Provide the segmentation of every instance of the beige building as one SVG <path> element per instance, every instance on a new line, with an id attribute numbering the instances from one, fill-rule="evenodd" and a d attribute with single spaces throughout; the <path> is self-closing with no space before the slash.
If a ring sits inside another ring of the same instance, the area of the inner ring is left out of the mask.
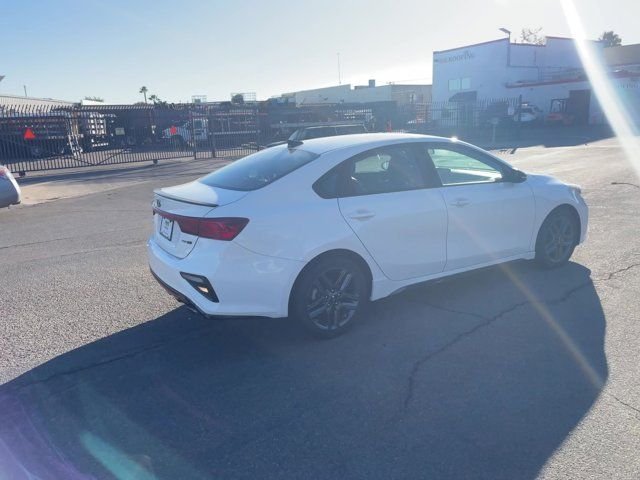
<path id="1" fill-rule="evenodd" d="M 395 101 L 400 105 L 420 103 L 428 103 L 431 99 L 431 85 L 420 85 L 390 84 L 377 86 L 374 80 L 370 80 L 367 85 L 352 86 L 348 84 L 299 91 L 283 94 L 281 98 L 294 99 L 296 106 L 349 103 L 365 103 Z"/>
<path id="2" fill-rule="evenodd" d="M 626 45 L 604 48 L 603 51 L 604 60 L 609 67 L 628 67 L 640 69 L 640 44 L 633 44 L 631 45 Z"/>

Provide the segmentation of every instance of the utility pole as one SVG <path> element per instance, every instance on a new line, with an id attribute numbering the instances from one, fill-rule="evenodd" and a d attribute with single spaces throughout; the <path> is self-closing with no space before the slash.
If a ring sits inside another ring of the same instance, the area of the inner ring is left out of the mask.
<path id="1" fill-rule="evenodd" d="M 27 89 L 26 85 L 23 85 L 24 91 L 24 95 L 25 97 L 29 96 L 27 94 Z"/>

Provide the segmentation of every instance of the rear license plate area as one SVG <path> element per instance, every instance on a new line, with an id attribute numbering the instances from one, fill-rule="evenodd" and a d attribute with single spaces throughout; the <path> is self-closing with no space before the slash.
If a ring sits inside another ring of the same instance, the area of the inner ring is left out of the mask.
<path id="1" fill-rule="evenodd" d="M 171 242 L 173 231 L 174 221 L 163 217 L 161 217 L 160 220 L 159 232 L 161 236 L 162 236 Z"/>

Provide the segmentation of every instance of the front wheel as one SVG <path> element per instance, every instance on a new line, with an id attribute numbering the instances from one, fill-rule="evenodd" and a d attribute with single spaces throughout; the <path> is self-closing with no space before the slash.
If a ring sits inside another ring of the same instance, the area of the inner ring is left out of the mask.
<path id="1" fill-rule="evenodd" d="M 363 272 L 359 264 L 349 258 L 339 257 L 329 257 L 319 261 L 303 272 L 294 289 L 291 305 L 291 312 L 312 334 L 322 337 L 334 337 L 340 335 L 352 325 L 368 299 L 367 277 Z"/>
<path id="2" fill-rule="evenodd" d="M 550 268 L 561 266 L 568 261 L 578 243 L 579 235 L 579 225 L 575 215 L 571 212 L 564 209 L 553 211 L 545 220 L 539 231 L 536 243 L 536 261 L 543 266 Z"/>

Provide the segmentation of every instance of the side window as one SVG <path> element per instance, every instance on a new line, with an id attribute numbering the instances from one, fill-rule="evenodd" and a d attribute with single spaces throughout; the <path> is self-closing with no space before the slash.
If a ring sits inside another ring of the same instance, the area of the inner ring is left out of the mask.
<path id="1" fill-rule="evenodd" d="M 353 196 L 386 193 L 418 189 L 426 187 L 421 167 L 411 144 L 406 144 L 376 149 L 359 155 L 349 162 L 345 171 L 344 188 L 344 196 Z"/>
<path id="2" fill-rule="evenodd" d="M 428 148 L 427 152 L 434 164 L 437 172 L 443 185 L 456 185 L 474 183 L 491 183 L 500 181 L 503 177 L 499 166 L 487 158 L 483 158 L 481 154 L 457 148 L 449 148 L 439 146 L 435 148 Z"/>
<path id="3" fill-rule="evenodd" d="M 318 179 L 313 185 L 313 189 L 321 198 L 328 199 L 334 199 L 340 196 L 339 194 L 343 168 L 344 164 L 342 164 L 335 167 Z"/>

